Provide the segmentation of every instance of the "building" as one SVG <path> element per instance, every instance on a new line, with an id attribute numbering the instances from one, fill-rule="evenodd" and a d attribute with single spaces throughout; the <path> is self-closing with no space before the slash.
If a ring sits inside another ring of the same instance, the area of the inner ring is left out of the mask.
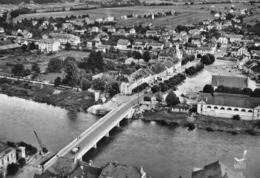
<path id="1" fill-rule="evenodd" d="M 61 45 L 65 45 L 66 43 L 70 43 L 72 45 L 79 45 L 81 41 L 80 42 L 80 37 L 76 36 L 72 34 L 60 33 L 51 33 L 49 34 L 52 38 L 53 39 L 60 41 Z"/>
<path id="2" fill-rule="evenodd" d="M 132 166 L 128 166 L 115 163 L 108 163 L 103 167 L 100 176 L 97 178 L 109 178 L 107 177 L 116 178 L 125 178 L 123 177 L 132 178 L 147 178 L 146 173 L 143 168 L 144 167 L 139 168 Z"/>
<path id="3" fill-rule="evenodd" d="M 238 88 L 242 89 L 243 88 L 248 88 L 248 84 L 249 80 L 247 77 L 240 77 L 230 76 L 216 75 L 212 75 L 211 85 L 215 88 L 217 88 L 219 86 L 224 86 Z"/>
<path id="4" fill-rule="evenodd" d="M 0 34 L 5 32 L 4 28 L 0 27 Z"/>
<path id="5" fill-rule="evenodd" d="M 218 40 L 219 44 L 220 42 L 222 46 L 227 46 L 228 42 L 229 44 L 228 38 L 222 36 L 222 38 L 221 36 Z"/>
<path id="6" fill-rule="evenodd" d="M 117 46 L 116 47 L 121 50 L 126 50 L 128 46 L 132 45 L 131 44 L 129 40 L 123 39 L 119 39 L 117 43 Z"/>
<path id="7" fill-rule="evenodd" d="M 44 40 L 40 40 L 38 43 L 39 50 L 41 50 L 43 52 L 55 52 L 60 50 L 60 46 L 61 44 L 58 40 L 50 39 L 42 39 Z"/>
<path id="8" fill-rule="evenodd" d="M 192 173 L 192 178 L 227 178 L 245 178 L 245 176 L 241 175 L 240 174 L 233 171 L 220 161 L 217 161 L 208 165 L 204 166 L 204 168 L 195 168 Z"/>
<path id="9" fill-rule="evenodd" d="M 214 54 L 215 50 L 214 52 L 214 48 L 206 46 L 200 46 L 202 47 L 197 47 L 197 54 L 201 54 L 202 56 L 206 54 Z"/>
<path id="10" fill-rule="evenodd" d="M 156 36 L 158 35 L 157 31 L 153 30 L 147 30 L 146 33 L 146 37 L 153 36 L 151 37 Z"/>
<path id="11" fill-rule="evenodd" d="M 191 108 L 191 106 L 189 104 L 185 103 L 182 103 L 178 104 L 172 107 L 171 109 L 173 112 L 188 113 L 189 113 L 189 112 Z"/>
<path id="12" fill-rule="evenodd" d="M 216 117 L 231 118 L 235 115 L 239 115 L 242 120 L 259 120 L 260 118 L 260 98 L 250 97 L 247 95 L 234 94 L 226 93 L 220 93 L 214 92 L 214 94 L 200 92 L 197 107 L 197 111 L 199 114 L 211 116 Z"/>
<path id="13" fill-rule="evenodd" d="M 3 177 L 5 177 L 7 166 L 12 163 L 17 163 L 16 150 L 15 148 L 9 146 L 4 143 L 0 142 L 0 176 L 2 173 Z"/>

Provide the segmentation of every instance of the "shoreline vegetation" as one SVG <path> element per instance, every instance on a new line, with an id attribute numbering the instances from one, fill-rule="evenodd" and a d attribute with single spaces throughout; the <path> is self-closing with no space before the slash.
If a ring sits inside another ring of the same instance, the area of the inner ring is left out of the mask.
<path id="1" fill-rule="evenodd" d="M 77 112 L 84 112 L 86 113 L 88 108 L 98 103 L 94 99 L 94 94 L 89 92 L 83 91 L 78 92 L 74 91 L 57 88 L 50 86 L 35 84 L 23 81 L 13 81 L 6 79 L 0 79 L 0 94 L 4 94 L 11 97 L 16 97 L 34 101 L 40 103 L 44 103 L 49 105 L 56 106 L 66 109 L 68 112 L 69 117 L 74 118 L 77 114 Z"/>
<path id="2" fill-rule="evenodd" d="M 191 131 L 192 130 L 196 128 L 206 130 L 209 132 L 219 131 L 222 132 L 226 132 L 230 133 L 234 135 L 241 134 L 247 134 L 255 136 L 260 136 L 260 122 L 249 121 L 241 120 L 238 121 L 227 118 L 214 117 L 195 114 L 189 115 L 188 113 L 168 112 L 166 110 L 162 111 L 144 111 L 142 120 L 145 122 L 149 122 L 153 121 L 160 125 L 165 126 L 172 128 L 182 127 L 186 128 Z"/>

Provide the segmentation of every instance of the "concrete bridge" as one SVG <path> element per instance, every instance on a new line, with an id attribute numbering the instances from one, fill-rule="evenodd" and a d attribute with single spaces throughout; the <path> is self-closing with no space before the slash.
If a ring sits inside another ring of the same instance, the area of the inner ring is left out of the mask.
<path id="1" fill-rule="evenodd" d="M 142 94 L 138 97 L 137 95 L 129 96 L 129 98 L 128 102 L 120 104 L 119 106 L 111 111 L 106 115 L 100 119 L 92 126 L 85 131 L 63 148 L 56 154 L 47 162 L 43 165 L 43 171 L 47 170 L 50 167 L 56 162 L 59 157 L 65 157 L 73 159 L 75 163 L 78 160 L 82 160 L 83 155 L 85 155 L 91 148 L 95 148 L 97 147 L 97 143 L 104 137 L 109 136 L 109 132 L 115 127 L 120 127 L 120 122 L 125 118 L 131 118 L 134 112 L 137 101 L 138 103 L 138 98 L 142 96 Z M 76 147 L 80 148 L 78 152 L 74 153 L 71 152 L 71 150 Z"/>

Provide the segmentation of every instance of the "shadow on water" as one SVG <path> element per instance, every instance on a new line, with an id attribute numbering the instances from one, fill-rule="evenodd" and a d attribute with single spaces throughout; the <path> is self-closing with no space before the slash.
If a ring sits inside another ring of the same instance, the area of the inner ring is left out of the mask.
<path id="1" fill-rule="evenodd" d="M 104 151 L 107 146 L 113 143 L 116 139 L 123 131 L 127 129 L 127 127 L 132 121 L 133 120 L 123 119 L 120 123 L 120 127 L 114 127 L 109 133 L 109 137 L 103 137 L 97 144 L 97 148 L 93 148 L 88 151 L 83 157 L 82 160 L 86 162 L 90 162 L 89 161 L 94 159 Z"/>

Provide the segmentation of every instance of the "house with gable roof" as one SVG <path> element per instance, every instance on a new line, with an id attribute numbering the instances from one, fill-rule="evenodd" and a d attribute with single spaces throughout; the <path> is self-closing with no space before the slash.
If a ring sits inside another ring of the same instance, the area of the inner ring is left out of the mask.
<path id="1" fill-rule="evenodd" d="M 119 39 L 117 43 L 116 49 L 117 48 L 121 50 L 127 50 L 127 47 L 131 45 L 130 41 L 126 39 Z"/>

